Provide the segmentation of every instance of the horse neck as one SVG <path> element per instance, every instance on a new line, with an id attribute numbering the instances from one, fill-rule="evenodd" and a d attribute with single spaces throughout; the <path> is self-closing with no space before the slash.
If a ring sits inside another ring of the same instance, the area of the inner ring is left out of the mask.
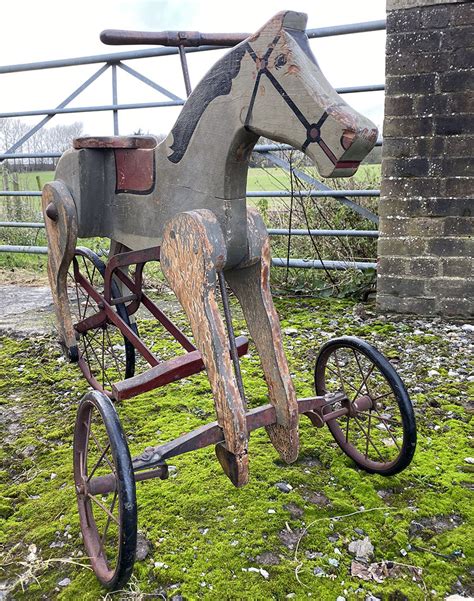
<path id="1" fill-rule="evenodd" d="M 173 134 L 181 128 L 190 120 L 190 109 L 185 107 L 172 131 L 161 146 L 162 160 L 166 163 L 172 185 L 186 189 L 188 194 L 190 189 L 199 195 L 205 195 L 211 198 L 229 200 L 245 198 L 247 176 L 250 154 L 259 137 L 244 128 L 241 117 L 246 101 L 246 95 L 236 93 L 235 84 L 229 94 L 216 97 L 208 105 L 200 117 L 192 135 L 187 143 L 184 151 L 180 148 L 182 157 L 174 163 L 170 159 L 176 151 L 177 142 Z"/>

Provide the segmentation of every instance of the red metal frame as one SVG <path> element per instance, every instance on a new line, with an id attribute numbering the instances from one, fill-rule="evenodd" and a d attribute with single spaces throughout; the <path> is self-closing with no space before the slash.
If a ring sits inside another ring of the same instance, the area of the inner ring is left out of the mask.
<path id="1" fill-rule="evenodd" d="M 136 482 L 154 478 L 166 479 L 168 473 L 166 459 L 209 446 L 225 442 L 223 431 L 218 422 L 214 421 L 198 428 L 171 441 L 155 447 L 148 447 L 143 453 L 132 460 Z M 323 408 L 336 403 L 343 404 L 347 397 L 343 392 L 324 396 L 320 396 L 298 399 L 298 410 L 300 414 L 305 414 L 313 421 L 311 414 L 321 414 L 322 426 L 325 422 L 338 416 L 348 414 L 348 408 L 344 408 L 322 415 Z M 246 413 L 247 427 L 248 432 L 276 423 L 276 412 L 274 407 L 269 404 L 251 410 Z M 101 477 L 92 478 L 88 484 L 88 492 L 94 495 L 99 494 L 106 494 L 114 491 L 116 478 L 112 473 Z"/>
<path id="2" fill-rule="evenodd" d="M 87 292 L 101 308 L 100 312 L 75 324 L 76 331 L 80 333 L 84 333 L 90 329 L 99 327 L 107 322 L 111 323 L 117 327 L 123 335 L 132 343 L 135 348 L 147 361 L 152 366 L 158 365 L 159 361 L 134 332 L 120 317 L 114 310 L 112 305 L 106 301 L 104 296 L 101 296 L 85 278 L 78 272 L 75 276 L 77 281 Z"/>
<path id="3" fill-rule="evenodd" d="M 149 369 L 143 373 L 116 383 L 112 385 L 113 396 L 117 400 L 124 400 L 154 389 L 197 373 L 205 369 L 200 352 L 196 350 L 163 362 Z M 239 356 L 244 355 L 248 349 L 248 341 L 246 337 L 238 337 L 236 341 Z"/>
<path id="4" fill-rule="evenodd" d="M 78 264 L 74 262 L 74 274 L 76 281 L 96 303 L 100 309 L 97 313 L 79 322 L 74 326 L 77 332 L 83 334 L 89 330 L 99 328 L 107 323 L 115 325 L 121 333 L 150 365 L 150 369 L 142 373 L 112 385 L 112 397 L 117 400 L 127 399 L 197 373 L 204 369 L 204 364 L 200 353 L 187 337 L 158 307 L 142 290 L 143 268 L 148 261 L 160 261 L 160 247 L 153 247 L 138 251 L 130 251 L 114 255 L 107 263 L 104 278 L 104 292 L 103 297 L 81 273 Z M 141 304 L 151 313 L 187 352 L 184 354 L 163 362 L 159 361 L 131 327 L 123 321 L 114 309 L 114 305 L 120 302 L 126 302 L 125 298 L 130 298 L 130 304 L 126 306 L 129 315 L 135 313 Z M 115 299 L 111 298 L 111 281 L 115 276 L 132 292 L 131 296 Z M 238 355 L 241 356 L 248 351 L 248 341 L 246 337 L 238 337 L 236 341 Z M 122 269 L 132 265 L 136 266 L 133 280 Z M 81 368 L 84 360 L 80 357 L 78 363 Z M 90 381 L 91 385 L 95 386 L 98 382 Z"/>
<path id="5" fill-rule="evenodd" d="M 151 366 L 146 372 L 112 384 L 113 399 L 124 400 L 202 371 L 204 364 L 200 353 L 184 334 L 156 305 L 142 290 L 143 269 L 147 261 L 160 261 L 160 247 L 155 247 L 138 251 L 130 251 L 114 255 L 107 264 L 104 276 L 105 283 L 104 296 L 100 295 L 80 272 L 77 263 L 74 268 L 76 279 L 96 303 L 100 309 L 98 313 L 79 322 L 75 327 L 78 332 L 82 333 L 108 323 L 114 324 Z M 142 454 L 132 459 L 136 480 L 167 477 L 166 459 L 184 453 L 211 445 L 225 442 L 223 431 L 217 422 L 213 422 L 162 445 L 147 448 Z M 142 303 L 150 312 L 183 347 L 188 352 L 161 363 L 126 323 L 120 317 L 113 307 L 119 303 L 128 303 L 127 312 L 132 316 Z M 353 407 L 344 392 L 298 399 L 298 411 L 308 417 L 315 426 L 322 427 L 329 421 L 365 408 L 372 402 L 366 395 L 355 401 L 361 406 Z M 266 405 L 246 412 L 247 432 L 276 423 L 276 413 L 273 405 Z M 114 490 L 115 476 L 111 474 L 92 479 L 89 484 L 91 494 L 105 494 Z M 111 284 L 113 278 L 117 278 L 127 287 L 131 295 L 111 299 Z M 248 342 L 247 337 L 239 337 L 235 340 L 237 353 L 239 357 L 247 352 Z M 133 279 L 123 269 L 135 264 L 135 271 Z M 337 404 L 340 408 L 332 409 Z"/>
<path id="6" fill-rule="evenodd" d="M 189 352 L 195 351 L 196 347 L 192 343 L 186 336 L 157 306 L 142 290 L 142 282 L 143 268 L 148 261 L 160 261 L 160 247 L 152 247 L 152 248 L 136 251 L 131 251 L 114 255 L 109 261 L 106 267 L 104 297 L 109 303 L 111 300 L 111 285 L 112 277 L 115 276 L 137 297 L 127 306 L 127 311 L 130 316 L 138 310 L 140 303 L 147 309 L 184 348 Z M 121 269 L 134 265 L 136 266 L 134 281 Z"/>

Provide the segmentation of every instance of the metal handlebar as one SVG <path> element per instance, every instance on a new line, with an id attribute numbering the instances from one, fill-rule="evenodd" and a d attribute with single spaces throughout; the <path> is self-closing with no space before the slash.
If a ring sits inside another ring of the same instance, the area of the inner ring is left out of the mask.
<path id="1" fill-rule="evenodd" d="M 241 42 L 251 35 L 246 33 L 203 33 L 192 31 L 170 31 L 152 32 L 121 30 L 108 29 L 103 31 L 100 35 L 100 39 L 104 44 L 113 45 L 122 45 L 147 44 L 177 47 L 220 46 L 234 46 Z"/>

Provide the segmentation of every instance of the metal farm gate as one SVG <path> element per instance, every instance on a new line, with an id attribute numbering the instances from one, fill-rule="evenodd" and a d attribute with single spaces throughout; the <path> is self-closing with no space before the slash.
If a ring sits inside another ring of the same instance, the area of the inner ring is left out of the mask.
<path id="1" fill-rule="evenodd" d="M 22 153 L 22 146 L 57 115 L 77 113 L 111 112 L 113 135 L 119 135 L 119 112 L 124 110 L 158 108 L 183 105 L 185 100 L 134 69 L 127 63 L 137 59 L 162 57 L 179 54 L 185 86 L 188 96 L 191 90 L 186 54 L 214 50 L 224 47 L 204 46 L 197 48 L 156 48 L 24 64 L 0 66 L 1 75 L 95 64 L 100 65 L 96 72 L 75 89 L 54 108 L 0 113 L 0 119 L 12 119 L 35 116 L 42 117 L 34 126 L 0 154 L 0 164 L 6 160 L 56 159 L 61 156 L 61 152 L 37 153 Z M 358 198 L 379 196 L 379 190 L 335 190 L 298 169 L 282 156 L 281 152 L 292 148 L 282 144 L 259 144 L 253 151 L 260 157 L 264 157 L 268 163 L 290 172 L 308 187 L 304 190 L 292 191 L 281 190 L 249 191 L 246 197 L 269 198 L 301 197 L 310 198 L 333 198 L 377 226 L 378 216 L 357 202 Z M 119 102 L 118 96 L 117 75 L 119 69 L 140 81 L 167 98 L 161 101 L 124 104 Z M 377 263 L 369 261 L 341 261 L 314 259 L 293 259 L 287 258 L 273 258 L 274 266 L 291 268 L 340 269 L 352 268 L 360 270 L 375 269 Z M 111 71 L 111 104 L 71 107 L 71 103 L 77 98 L 94 82 L 104 75 L 107 71 Z M 285 236 L 379 237 L 376 229 L 357 230 L 353 229 L 308 229 L 268 229 L 270 236 Z M 385 30 L 385 20 L 342 25 L 306 30 L 309 39 Z M 0 245 L 0 252 L 46 254 L 48 249 L 44 246 Z M 339 94 L 365 93 L 384 90 L 384 83 L 340 88 L 335 88 Z M 0 221 L 0 228 L 45 228 L 42 222 L 10 221 Z M 42 192 L 33 190 L 10 190 L 2 189 L 0 197 L 40 197 Z M 376 146 L 382 146 L 380 139 Z"/>

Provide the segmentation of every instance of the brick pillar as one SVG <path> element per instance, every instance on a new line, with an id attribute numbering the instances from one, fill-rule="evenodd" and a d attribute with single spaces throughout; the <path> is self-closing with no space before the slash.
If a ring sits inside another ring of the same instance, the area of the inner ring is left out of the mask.
<path id="1" fill-rule="evenodd" d="M 377 303 L 379 310 L 426 315 L 447 315 L 467 317 L 474 315 L 473 293 L 474 169 L 473 103 L 474 93 L 474 2 L 458 0 L 387 0 L 386 86 L 380 217 L 379 259 Z"/>

